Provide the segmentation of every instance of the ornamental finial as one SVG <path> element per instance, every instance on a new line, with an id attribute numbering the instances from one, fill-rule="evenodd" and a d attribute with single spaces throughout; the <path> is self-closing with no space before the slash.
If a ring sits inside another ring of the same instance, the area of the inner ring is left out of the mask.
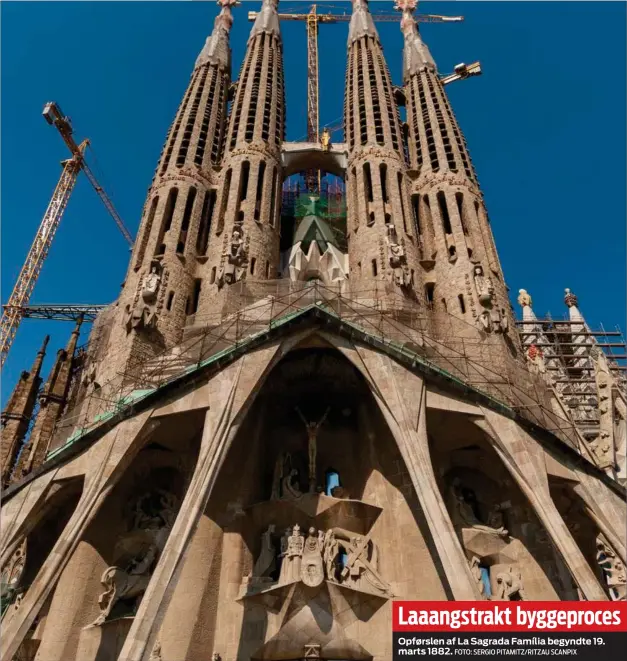
<path id="1" fill-rule="evenodd" d="M 532 307 L 532 301 L 531 297 L 525 289 L 519 289 L 519 295 L 517 300 L 519 304 L 523 308 L 527 306 Z"/>
<path id="2" fill-rule="evenodd" d="M 416 8 L 418 4 L 418 0 L 395 0 L 395 10 L 403 12 L 408 12 L 412 13 Z"/>
<path id="3" fill-rule="evenodd" d="M 565 293 L 564 301 L 569 308 L 578 306 L 578 301 L 577 296 L 572 293 L 570 289 L 566 288 Z"/>

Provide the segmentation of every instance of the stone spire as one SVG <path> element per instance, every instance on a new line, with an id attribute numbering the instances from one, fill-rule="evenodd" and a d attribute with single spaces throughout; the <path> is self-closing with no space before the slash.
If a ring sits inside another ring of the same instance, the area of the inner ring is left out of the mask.
<path id="1" fill-rule="evenodd" d="M 40 374 L 48 343 L 50 338 L 47 334 L 30 370 L 22 373 L 5 409 L 0 418 L 2 426 L 2 436 L 0 442 L 0 458 L 2 470 L 2 485 L 5 489 L 9 483 L 21 444 L 27 432 L 34 408 L 38 392 L 42 381 Z"/>
<path id="2" fill-rule="evenodd" d="M 216 312 L 217 300 L 228 293 L 229 286 L 242 279 L 263 280 L 276 278 L 279 259 L 279 225 L 282 179 L 281 148 L 285 133 L 285 105 L 282 42 L 277 11 L 278 0 L 265 0 L 251 30 L 230 114 L 225 156 L 223 160 L 215 224 L 215 234 L 212 238 L 206 265 L 203 269 L 203 289 L 200 301 L 199 317 L 208 312 Z"/>
<path id="3" fill-rule="evenodd" d="M 206 261 L 219 181 L 218 171 L 223 155 L 227 121 L 228 96 L 231 83 L 231 55 L 229 36 L 233 20 L 231 13 L 235 0 L 218 0 L 221 9 L 215 20 L 213 30 L 197 57 L 188 86 L 167 136 L 146 201 L 129 269 L 111 326 L 109 345 L 115 348 L 116 361 L 100 362 L 98 382 L 106 382 L 118 374 L 133 374 L 135 363 L 159 354 L 180 342 L 188 317 L 196 311 L 202 284 L 202 266 Z"/>
<path id="4" fill-rule="evenodd" d="M 344 115 L 346 140 L 348 148 L 347 186 L 348 220 L 347 225 L 350 271 L 350 289 L 354 296 L 372 296 L 375 289 L 386 290 L 393 296 L 397 295 L 414 297 L 416 289 L 422 288 L 418 283 L 418 248 L 414 225 L 411 220 L 406 167 L 399 116 L 389 72 L 366 0 L 353 0 L 353 11 L 349 31 Z"/>
<path id="5" fill-rule="evenodd" d="M 13 479 L 17 481 L 38 467 L 44 462 L 56 423 L 65 409 L 74 371 L 74 358 L 83 318 L 79 318 L 65 349 L 60 349 L 58 353 L 43 390 L 39 397 L 40 407 L 31 434 L 18 459 Z"/>
<path id="6" fill-rule="evenodd" d="M 417 24 L 413 16 L 413 12 L 418 4 L 417 0 L 396 0 L 396 9 L 402 12 L 401 26 L 401 30 L 404 36 L 403 65 L 403 75 L 406 82 L 414 75 L 418 73 L 425 68 L 437 73 L 436 65 L 426 44 L 422 41 Z"/>
<path id="7" fill-rule="evenodd" d="M 464 139 L 450 105 L 434 61 L 416 26 L 412 13 L 417 4 L 415 0 L 398 0 L 396 8 L 402 11 L 401 29 L 404 35 L 404 76 L 408 129 L 408 146 L 412 184 L 411 191 L 411 208 L 419 240 L 420 258 L 427 302 L 432 309 L 454 315 L 488 333 L 510 334 L 514 348 L 518 341 L 517 333 L 510 333 L 514 320 L 483 199 Z"/>

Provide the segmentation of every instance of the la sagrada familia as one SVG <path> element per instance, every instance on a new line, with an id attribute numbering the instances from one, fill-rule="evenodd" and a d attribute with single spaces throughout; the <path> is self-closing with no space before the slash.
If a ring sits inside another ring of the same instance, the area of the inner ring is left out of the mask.
<path id="1" fill-rule="evenodd" d="M 438 70 L 414 20 L 415 0 L 396 0 L 404 45 L 402 86 L 393 85 L 367 0 L 352 0 L 345 87 L 344 142 L 286 142 L 282 42 L 277 0 L 264 0 L 251 30 L 238 79 L 233 82 L 229 38 L 234 0 L 219 0 L 220 12 L 197 61 L 160 155 L 121 294 L 95 321 L 86 347 L 79 348 L 80 322 L 44 384 L 40 375 L 46 342 L 30 370 L 23 373 L 2 416 L 2 627 L 0 661 L 205 661 L 390 660 L 392 600 L 625 600 L 625 387 L 619 371 L 592 337 L 572 291 L 565 294 L 570 319 L 562 324 L 572 350 L 568 358 L 554 353 L 525 290 L 521 290 L 522 326 L 515 318 L 475 170 Z M 347 211 L 344 244 L 318 212 L 316 195 L 289 238 L 280 224 L 283 180 L 307 169 L 330 173 L 345 180 Z"/>

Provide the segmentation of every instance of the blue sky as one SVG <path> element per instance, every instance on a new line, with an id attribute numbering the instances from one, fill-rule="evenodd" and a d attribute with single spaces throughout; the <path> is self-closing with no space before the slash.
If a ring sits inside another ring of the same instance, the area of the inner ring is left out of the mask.
<path id="1" fill-rule="evenodd" d="M 625 326 L 625 225 L 626 5 L 622 2 L 440 2 L 421 2 L 421 12 L 465 15 L 465 23 L 425 25 L 421 30 L 442 73 L 449 73 L 456 63 L 481 60 L 485 75 L 450 85 L 449 92 L 485 193 L 497 245 L 513 300 L 522 286 L 532 293 L 536 314 L 564 314 L 563 289 L 568 286 L 579 296 L 580 306 L 590 325 Z M 212 26 L 217 9 L 213 2 L 1 2 L 1 123 L 2 301 L 7 299 L 57 181 L 67 150 L 59 135 L 40 117 L 44 102 L 55 99 L 73 120 L 76 138 L 90 137 L 94 151 L 87 157 L 129 228 L 136 232 L 144 199 L 168 128 L 188 82 L 195 58 Z M 128 253 L 125 242 L 89 184 L 81 175 L 34 293 L 32 303 L 108 303 L 116 297 L 127 269 Z M 289 140 L 306 133 L 306 48 L 304 23 L 283 23 Z M 321 26 L 321 124 L 331 123 L 342 115 L 347 25 Z M 47 366 L 69 335 L 71 323 L 25 320 L 21 327 L 3 373 L 2 396 L 7 397 L 20 371 L 30 365 L 44 334 L 51 333 Z M 400 85 L 402 40 L 397 22 L 377 24 L 394 82 Z M 232 35 L 234 79 L 238 75 L 250 26 L 245 15 L 260 2 L 246 2 L 236 9 Z M 281 11 L 303 11 L 307 4 L 281 0 Z M 392 1 L 371 2 L 372 11 L 392 11 Z M 348 12 L 350 4 L 334 0 L 333 6 Z"/>

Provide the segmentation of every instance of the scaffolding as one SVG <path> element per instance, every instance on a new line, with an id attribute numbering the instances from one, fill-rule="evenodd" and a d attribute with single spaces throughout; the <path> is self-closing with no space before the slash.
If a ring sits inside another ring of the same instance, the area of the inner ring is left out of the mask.
<path id="1" fill-rule="evenodd" d="M 415 304 L 408 306 L 401 296 L 395 300 L 392 287 L 382 283 L 375 288 L 345 296 L 340 291 L 317 282 L 301 283 L 280 280 L 264 282 L 240 282 L 230 287 L 224 314 L 208 314 L 190 318 L 183 343 L 161 355 L 133 366 L 133 371 L 119 374 L 109 382 L 90 390 L 57 422 L 53 444 L 49 449 L 49 459 L 108 421 L 112 424 L 133 414 L 139 402 L 166 387 L 176 387 L 177 381 L 222 368 L 248 351 L 265 342 L 270 334 L 284 327 L 305 322 L 313 316 L 323 320 L 326 326 L 336 328 L 338 333 L 374 347 L 390 352 L 410 369 L 419 369 L 436 380 L 464 393 L 465 398 L 516 417 L 537 429 L 547 430 L 594 463 L 593 455 L 572 421 L 557 414 L 554 404 L 555 393 L 540 376 L 530 372 L 520 360 L 505 355 L 502 338 L 486 336 L 473 326 L 454 316 L 441 312 L 428 312 Z M 435 323 L 438 328 L 438 339 L 430 332 Z M 503 356 L 497 365 L 495 355 Z"/>

